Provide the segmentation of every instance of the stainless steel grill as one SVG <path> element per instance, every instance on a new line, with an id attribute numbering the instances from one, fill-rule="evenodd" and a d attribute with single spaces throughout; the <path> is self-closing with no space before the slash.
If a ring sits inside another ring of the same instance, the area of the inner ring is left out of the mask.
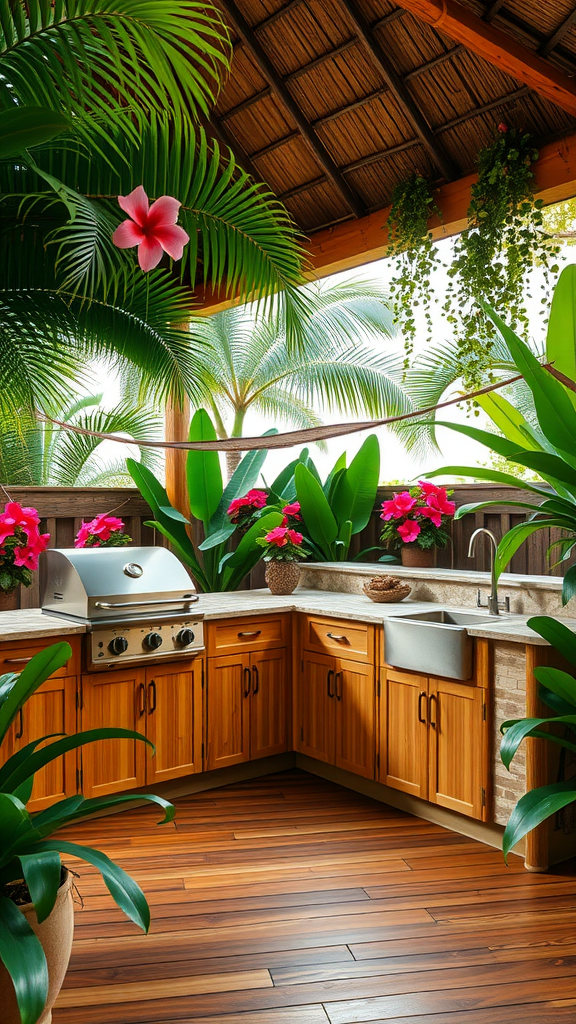
<path id="1" fill-rule="evenodd" d="M 87 668 L 109 667 L 121 661 L 135 662 L 189 656 L 203 648 L 203 626 L 199 616 L 191 611 L 199 598 L 192 582 L 183 566 L 171 552 L 162 547 L 129 547 L 119 548 L 48 549 L 41 558 L 41 603 L 43 613 L 84 623 L 88 626 L 86 657 Z"/>

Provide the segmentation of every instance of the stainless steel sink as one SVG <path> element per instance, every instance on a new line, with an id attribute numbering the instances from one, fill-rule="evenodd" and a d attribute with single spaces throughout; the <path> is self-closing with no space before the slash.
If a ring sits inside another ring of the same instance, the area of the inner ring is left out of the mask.
<path id="1" fill-rule="evenodd" d="M 473 671 L 473 643 L 467 632 L 467 626 L 494 621 L 494 617 L 474 612 L 460 612 L 442 608 L 423 612 L 408 613 L 389 617 L 384 620 L 385 660 L 389 665 L 426 675 L 439 676 L 463 681 L 471 678 Z"/>

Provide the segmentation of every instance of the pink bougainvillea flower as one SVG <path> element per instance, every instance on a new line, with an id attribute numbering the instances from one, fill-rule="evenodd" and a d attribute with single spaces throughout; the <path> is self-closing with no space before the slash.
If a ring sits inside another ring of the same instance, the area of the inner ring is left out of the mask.
<path id="1" fill-rule="evenodd" d="M 83 522 L 76 536 L 75 543 L 75 548 L 82 548 L 86 546 L 88 541 L 91 537 L 99 537 L 98 543 L 95 543 L 91 546 L 100 546 L 100 541 L 107 541 L 113 532 L 119 532 L 124 530 L 124 522 L 119 518 L 102 513 L 97 516 L 90 522 Z"/>
<path id="2" fill-rule="evenodd" d="M 247 493 L 246 497 L 252 506 L 259 509 L 264 508 L 268 499 L 268 495 L 265 491 L 253 489 Z"/>
<path id="3" fill-rule="evenodd" d="M 40 519 L 36 509 L 29 507 L 23 507 L 17 502 L 8 501 L 5 506 L 5 510 L 0 516 L 0 544 L 8 536 L 14 535 L 16 527 L 21 527 L 28 536 L 35 536 L 38 532 L 38 526 Z"/>
<path id="4" fill-rule="evenodd" d="M 408 491 L 395 494 L 393 498 L 382 503 L 382 507 L 383 511 L 380 518 L 387 521 L 393 518 L 398 518 L 409 513 L 413 509 L 416 502 L 416 498 L 412 497 Z"/>
<path id="5" fill-rule="evenodd" d="M 282 513 L 283 511 L 285 517 L 288 517 L 299 520 L 301 519 L 300 510 L 300 504 L 297 500 L 295 502 L 288 504 L 282 508 Z"/>
<path id="6" fill-rule="evenodd" d="M 138 246 L 138 259 L 141 269 L 146 273 L 157 266 L 165 251 L 174 261 L 182 258 L 184 245 L 189 242 L 189 236 L 183 228 L 176 224 L 181 203 L 172 196 L 162 196 L 150 205 L 146 192 L 142 186 L 138 186 L 127 196 L 118 196 L 119 206 L 132 218 L 123 221 L 115 231 L 112 237 L 113 243 L 120 248 L 127 248 Z"/>
<path id="7" fill-rule="evenodd" d="M 438 486 L 428 481 L 420 480 L 419 479 L 418 483 L 424 495 L 436 494 L 439 489 Z"/>
<path id="8" fill-rule="evenodd" d="M 455 502 L 448 500 L 446 489 L 442 488 L 438 488 L 437 493 L 428 495 L 426 499 L 427 506 L 439 512 L 444 515 L 453 516 L 455 512 L 456 508 Z"/>
<path id="9" fill-rule="evenodd" d="M 83 522 L 76 536 L 74 544 L 75 548 L 82 548 L 86 546 L 86 543 L 90 535 L 90 523 Z"/>
<path id="10" fill-rule="evenodd" d="M 404 543 L 408 544 L 416 540 L 421 531 L 420 525 L 415 520 L 406 520 L 405 522 L 397 527 L 399 533 Z"/>
<path id="11" fill-rule="evenodd" d="M 423 517 L 430 519 L 434 526 L 438 528 L 442 525 L 442 517 L 440 512 L 436 509 L 426 506 L 427 507 L 422 507 L 418 510 L 418 514 Z"/>
<path id="12" fill-rule="evenodd" d="M 303 535 L 297 531 L 293 529 L 287 529 L 286 534 L 287 539 L 295 545 L 300 545 L 303 540 Z"/>
<path id="13" fill-rule="evenodd" d="M 275 528 L 265 535 L 265 540 L 269 543 L 281 547 L 285 546 L 287 542 L 286 536 L 288 532 L 286 528 L 280 526 Z"/>

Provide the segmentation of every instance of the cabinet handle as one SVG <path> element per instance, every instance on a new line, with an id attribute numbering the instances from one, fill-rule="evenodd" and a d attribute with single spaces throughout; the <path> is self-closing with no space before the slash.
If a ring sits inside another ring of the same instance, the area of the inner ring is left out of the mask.
<path id="1" fill-rule="evenodd" d="M 147 693 L 145 685 L 142 683 L 139 684 L 140 696 L 140 706 L 139 717 L 142 717 L 146 713 L 147 707 Z"/>
<path id="2" fill-rule="evenodd" d="M 342 694 L 341 689 L 339 693 L 338 682 L 339 678 L 341 683 L 342 681 L 343 674 L 341 671 L 336 673 L 335 678 L 335 694 L 337 701 L 342 701 Z"/>
<path id="3" fill-rule="evenodd" d="M 254 696 L 259 692 L 259 671 L 257 667 L 253 665 L 252 672 L 255 680 L 255 684 L 252 691 Z"/>
<path id="4" fill-rule="evenodd" d="M 244 684 L 245 682 L 244 697 L 247 698 L 250 693 L 252 674 L 250 668 L 246 667 L 243 671 L 244 671 Z"/>
<path id="5" fill-rule="evenodd" d="M 418 721 L 422 724 L 426 724 L 426 718 L 422 716 L 422 701 L 427 699 L 427 695 L 426 691 L 422 691 L 419 695 L 418 704 Z"/>
<path id="6" fill-rule="evenodd" d="M 437 726 L 437 717 L 432 718 L 432 702 L 435 702 L 437 708 L 438 700 L 436 695 L 431 694 L 429 698 L 430 704 L 430 723 L 431 727 L 436 728 Z"/>
<path id="7" fill-rule="evenodd" d="M 327 693 L 329 698 L 332 698 L 334 695 L 331 690 L 331 677 L 335 676 L 334 670 L 328 670 L 327 677 Z"/>
<path id="8" fill-rule="evenodd" d="M 326 634 L 328 638 L 336 641 L 341 642 L 349 643 L 348 638 L 344 635 L 336 635 L 330 632 Z"/>
<path id="9" fill-rule="evenodd" d="M 22 737 L 24 729 L 23 726 L 23 712 L 21 707 L 19 710 L 19 722 L 18 729 L 15 733 L 15 739 L 19 739 Z"/>
<path id="10" fill-rule="evenodd" d="M 156 685 L 154 680 L 152 680 L 149 685 L 150 700 L 149 707 L 149 713 L 151 714 L 156 711 L 157 702 L 157 698 Z M 153 696 L 153 704 L 152 701 L 152 694 Z"/>
<path id="11" fill-rule="evenodd" d="M 4 659 L 4 664 L 22 664 L 30 662 L 32 660 L 32 656 L 28 657 L 16 658 L 8 658 Z"/>
<path id="12" fill-rule="evenodd" d="M 237 634 L 239 638 L 244 637 L 255 637 L 261 634 L 261 630 L 256 630 L 252 631 L 242 631 Z"/>

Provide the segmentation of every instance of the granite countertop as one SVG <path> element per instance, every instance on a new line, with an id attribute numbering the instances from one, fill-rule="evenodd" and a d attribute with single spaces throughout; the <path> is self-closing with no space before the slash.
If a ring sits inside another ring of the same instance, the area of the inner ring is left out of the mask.
<path id="1" fill-rule="evenodd" d="M 378 624 L 391 615 L 406 613 L 410 610 L 427 611 L 438 607 L 438 602 L 413 601 L 408 599 L 402 602 L 389 604 L 376 604 L 364 595 L 298 588 L 292 596 L 273 596 L 267 589 L 220 594 L 200 595 L 200 600 L 192 613 L 194 617 L 208 621 L 240 616 L 270 614 L 295 610 L 300 612 Z M 80 623 L 45 615 L 38 609 L 0 612 L 0 641 L 14 641 L 39 637 L 86 633 L 86 627 Z M 512 642 L 546 645 L 545 641 L 526 625 L 527 616 L 503 614 L 491 621 L 468 627 L 468 633 L 473 636 Z M 576 620 L 562 620 L 576 632 Z M 469 608 L 452 606 L 456 610 L 473 610 Z"/>

